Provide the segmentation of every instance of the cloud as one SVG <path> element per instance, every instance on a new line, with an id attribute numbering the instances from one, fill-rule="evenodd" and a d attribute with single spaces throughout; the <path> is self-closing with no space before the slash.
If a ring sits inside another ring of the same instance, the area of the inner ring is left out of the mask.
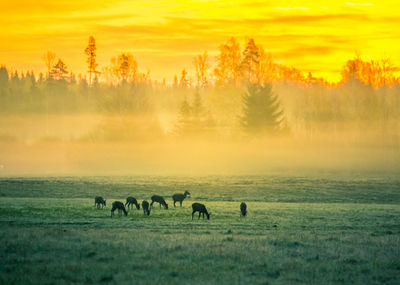
<path id="1" fill-rule="evenodd" d="M 289 10 L 309 10 L 309 8 L 307 7 L 296 6 L 296 7 L 291 6 L 283 7 L 277 6 L 279 7 L 275 7 L 275 9 L 280 10 L 288 11 Z"/>
<path id="2" fill-rule="evenodd" d="M 361 6 L 365 7 L 372 6 L 376 6 L 372 3 L 359 3 L 349 2 L 345 2 L 345 5 L 350 6 Z"/>
<path id="3" fill-rule="evenodd" d="M 261 18 L 243 19 L 209 18 L 205 19 L 182 17 L 165 17 L 159 23 L 155 23 L 143 25 L 139 24 L 121 25 L 98 25 L 97 28 L 99 31 L 108 32 L 119 34 L 137 34 L 166 37 L 184 35 L 188 37 L 193 37 L 196 35 L 207 35 L 207 37 L 213 36 L 212 33 L 224 34 L 228 34 L 232 31 L 249 30 L 256 28 L 259 30 L 261 25 L 273 24 L 296 23 L 312 24 L 316 22 L 339 20 L 337 21 L 365 21 L 369 20 L 369 16 L 362 14 L 326 14 L 324 15 L 303 15 L 277 16 Z"/>
<path id="4" fill-rule="evenodd" d="M 317 56 L 327 55 L 332 53 L 338 50 L 340 48 L 335 47 L 322 45 L 308 46 L 301 46 L 300 44 L 300 46 L 288 49 L 287 50 L 274 53 L 274 56 L 278 58 L 283 58 L 287 59 L 292 58 L 298 58 L 311 57 L 313 58 Z"/>

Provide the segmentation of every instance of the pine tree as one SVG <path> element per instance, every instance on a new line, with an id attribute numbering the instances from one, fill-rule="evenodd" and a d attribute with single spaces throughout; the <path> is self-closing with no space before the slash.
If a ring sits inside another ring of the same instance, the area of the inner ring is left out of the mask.
<path id="1" fill-rule="evenodd" d="M 68 74 L 67 67 L 64 62 L 60 59 L 59 59 L 56 65 L 54 65 L 50 73 L 50 78 L 57 80 L 65 79 L 67 74 Z"/>
<path id="2" fill-rule="evenodd" d="M 92 74 L 96 74 L 95 75 L 99 73 L 96 69 L 98 65 L 95 58 L 96 56 L 95 50 L 97 49 L 95 40 L 93 36 L 90 36 L 89 38 L 89 42 L 87 48 L 85 49 L 85 53 L 88 57 L 87 61 L 88 65 L 89 79 L 89 83 L 91 86 L 92 82 Z"/>
<path id="3" fill-rule="evenodd" d="M 243 98 L 244 104 L 242 121 L 242 125 L 245 131 L 250 134 L 270 134 L 280 132 L 282 120 L 283 113 L 280 109 L 280 105 L 277 97 L 272 92 L 272 87 L 269 83 L 264 86 L 253 84 L 248 87 L 247 92 Z"/>

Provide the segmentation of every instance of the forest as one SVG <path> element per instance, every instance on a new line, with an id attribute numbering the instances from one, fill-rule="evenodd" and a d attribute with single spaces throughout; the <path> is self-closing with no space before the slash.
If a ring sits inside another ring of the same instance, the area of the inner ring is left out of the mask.
<path id="1" fill-rule="evenodd" d="M 377 60 L 366 60 L 357 55 L 341 68 L 342 80 L 334 84 L 309 73 L 305 75 L 295 68 L 282 65 L 251 38 L 242 45 L 233 37 L 219 47 L 219 53 L 214 59 L 206 52 L 193 58 L 195 74 L 191 75 L 184 69 L 171 82 L 152 80 L 149 72 L 141 72 L 139 64 L 131 53 L 123 53 L 111 59 L 108 66 L 100 68 L 96 62 L 97 49 L 94 37 L 90 37 L 86 49 L 81 50 L 87 56 L 88 74 L 74 74 L 63 60 L 50 51 L 43 54 L 43 61 L 47 69 L 46 75 L 42 73 L 11 71 L 4 66 L 0 67 L 0 141 L 15 150 L 14 145 L 69 144 L 110 144 L 160 145 L 177 143 L 190 149 L 192 144 L 200 143 L 212 148 L 218 145 L 219 150 L 214 156 L 224 157 L 219 154 L 221 149 L 241 149 L 245 143 L 257 143 L 256 149 L 263 151 L 274 148 L 278 152 L 289 153 L 276 147 L 297 148 L 294 152 L 299 153 L 299 146 L 309 149 L 321 148 L 325 150 L 349 148 L 354 149 L 366 148 L 390 151 L 386 158 L 398 155 L 400 144 L 400 81 L 396 74 L 399 69 L 387 59 Z"/>

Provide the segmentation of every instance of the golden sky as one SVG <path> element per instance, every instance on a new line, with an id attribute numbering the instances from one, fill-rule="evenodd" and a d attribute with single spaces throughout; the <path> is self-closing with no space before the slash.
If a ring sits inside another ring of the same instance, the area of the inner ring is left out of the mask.
<path id="1" fill-rule="evenodd" d="M 0 63 L 11 69 L 45 71 L 45 66 L 41 59 L 42 54 L 49 49 L 62 58 L 70 69 L 76 73 L 85 73 L 87 68 L 84 52 L 90 34 L 96 38 L 98 48 L 97 59 L 101 67 L 109 64 L 110 58 L 122 52 L 132 52 L 138 61 L 140 71 L 145 72 L 150 68 L 152 79 L 160 79 L 165 78 L 169 81 L 184 68 L 192 71 L 192 57 L 207 50 L 213 59 L 218 51 L 218 46 L 234 35 L 243 43 L 246 37 L 252 37 L 268 51 L 279 62 L 334 81 L 340 79 L 340 70 L 346 60 L 352 58 L 357 51 L 365 59 L 377 59 L 388 57 L 400 67 L 400 1 L 388 0 L 308 1 L 286 1 L 282 0 L 268 1 L 187 1 L 167 1 L 151 0 L 143 1 L 121 0 L 114 1 L 84 0 L 0 0 Z"/>

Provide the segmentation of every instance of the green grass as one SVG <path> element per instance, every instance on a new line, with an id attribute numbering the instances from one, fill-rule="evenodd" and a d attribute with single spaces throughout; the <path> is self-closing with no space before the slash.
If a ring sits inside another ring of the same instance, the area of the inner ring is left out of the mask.
<path id="1" fill-rule="evenodd" d="M 0 178 L 0 284 L 68 284 L 72 283 L 171 284 L 400 284 L 400 180 L 394 177 L 366 178 L 255 177 L 210 177 L 196 178 L 162 177 L 28 178 Z M 168 211 L 155 206 L 148 218 L 141 210 L 130 210 L 127 217 L 116 214 L 114 218 L 110 217 L 111 202 L 132 195 L 142 201 L 157 193 L 165 196 L 170 206 Z M 191 203 L 195 201 L 205 203 L 211 214 L 211 220 L 191 220 Z M 171 194 L 188 190 L 193 194 L 185 202 L 182 208 L 172 206 Z M 94 206 L 94 195 L 103 195 L 107 200 L 107 208 L 98 210 Z M 240 218 L 239 205 L 242 200 L 248 203 L 249 217 Z"/>

